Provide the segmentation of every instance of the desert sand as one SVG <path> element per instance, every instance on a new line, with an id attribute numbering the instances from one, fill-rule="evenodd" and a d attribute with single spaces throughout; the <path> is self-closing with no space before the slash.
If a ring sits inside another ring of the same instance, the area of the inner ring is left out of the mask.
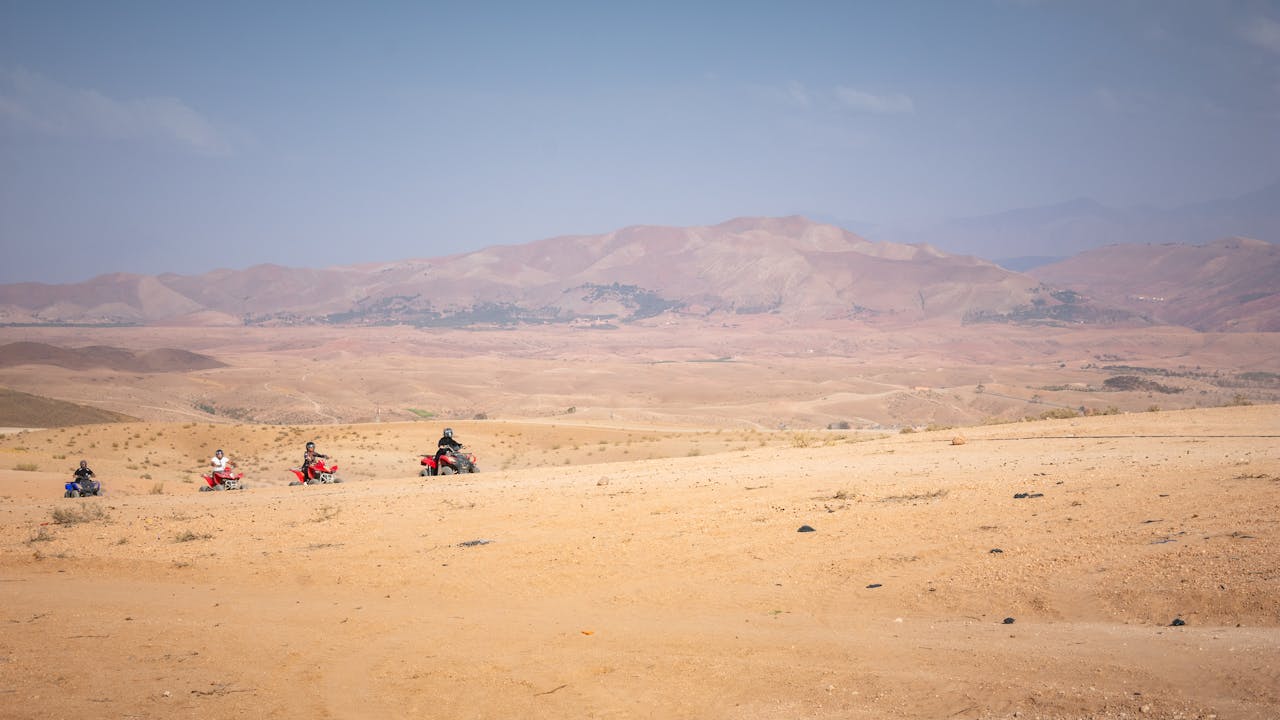
<path id="1" fill-rule="evenodd" d="M 172 421 L 33 430 L 0 437 L 0 716 L 7 718 L 568 718 L 1276 718 L 1280 711 L 1280 407 L 1255 405 L 1023 422 L 915 433 L 696 427 L 577 418 L 451 422 L 483 466 L 478 475 L 419 478 L 416 461 L 439 434 L 439 422 L 298 427 Z M 342 485 L 288 488 L 288 466 L 311 437 L 342 466 Z M 215 446 L 224 447 L 247 474 L 244 492 L 198 493 L 196 471 Z M 60 484 L 81 455 L 91 458 L 107 490 L 102 498 L 63 499 Z"/>

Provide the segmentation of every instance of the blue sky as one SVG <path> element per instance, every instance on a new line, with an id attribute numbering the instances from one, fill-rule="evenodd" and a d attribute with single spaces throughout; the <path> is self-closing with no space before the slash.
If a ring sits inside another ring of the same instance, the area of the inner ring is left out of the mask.
<path id="1" fill-rule="evenodd" d="M 1090 197 L 1112 206 L 1167 206 L 1241 195 L 1280 178 L 1280 2 L 1148 0 L 947 0 L 936 2 L 429 3 L 0 1 L 0 281 L 68 282 L 114 271 L 191 273 L 268 262 L 309 267 L 434 256 L 567 234 L 599 233 L 634 224 L 703 225 L 739 216 L 803 214 L 865 227 L 920 223 Z"/>

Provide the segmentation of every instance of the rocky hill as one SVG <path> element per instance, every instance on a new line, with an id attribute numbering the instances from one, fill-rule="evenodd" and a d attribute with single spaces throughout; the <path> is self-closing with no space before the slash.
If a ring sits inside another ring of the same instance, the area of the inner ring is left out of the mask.
<path id="1" fill-rule="evenodd" d="M 1056 263 L 1032 269 L 1028 274 L 1046 283 L 1083 294 L 1102 304 L 1130 311 L 1158 323 L 1182 325 L 1205 331 L 1280 331 L 1280 246 L 1265 241 L 1242 238 L 1227 238 L 1203 246 L 1176 244 L 1149 245 L 1127 244 L 1094 249 Z"/>
<path id="2" fill-rule="evenodd" d="M 457 326 L 529 323 L 590 323 L 606 327 L 672 314 L 703 317 L 777 315 L 799 323 L 847 318 L 888 324 L 924 321 L 1102 324 L 1155 322 L 1187 325 L 1201 329 L 1275 329 L 1275 247 L 1261 242 L 1235 240 L 1203 246 L 1163 246 L 1166 250 L 1104 248 L 1024 275 L 973 257 L 948 254 L 930 246 L 871 241 L 840 228 L 794 216 L 782 218 L 739 218 L 715 226 L 681 227 L 636 226 L 601 235 L 556 237 L 516 246 L 497 246 L 455 256 L 321 269 L 267 265 L 188 276 L 107 275 L 73 285 L 23 284 L 0 286 L 0 324 L 159 324 L 176 325 L 405 324 L 421 326 Z M 1159 307 L 1145 298 L 1169 297 L 1190 282 L 1177 301 Z"/>

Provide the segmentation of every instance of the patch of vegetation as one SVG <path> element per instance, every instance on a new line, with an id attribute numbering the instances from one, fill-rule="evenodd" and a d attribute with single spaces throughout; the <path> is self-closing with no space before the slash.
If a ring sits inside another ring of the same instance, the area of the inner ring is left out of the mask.
<path id="1" fill-rule="evenodd" d="M 1174 394 L 1183 392 L 1184 388 L 1165 385 L 1133 375 L 1119 375 L 1107 378 L 1103 383 L 1103 390 L 1114 391 L 1155 392 L 1166 394 Z"/>
<path id="2" fill-rule="evenodd" d="M 667 311 L 683 307 L 683 303 L 666 300 L 655 293 L 635 285 L 624 285 L 616 282 L 609 285 L 589 283 L 578 288 L 586 291 L 581 300 L 588 302 L 616 302 L 631 310 L 631 315 L 623 321 L 634 321 L 657 316 Z"/>
<path id="3" fill-rule="evenodd" d="M 1243 388 L 1259 388 L 1280 389 L 1280 374 L 1271 372 L 1259 371 L 1241 372 L 1229 378 L 1219 378 L 1214 383 L 1222 387 Z"/>
<path id="4" fill-rule="evenodd" d="M 29 544 L 36 542 L 45 542 L 52 541 L 55 537 L 46 526 L 40 526 L 35 533 L 32 534 L 26 542 Z"/>
<path id="5" fill-rule="evenodd" d="M 946 489 L 938 489 L 929 492 L 891 496 L 881 498 L 880 502 L 892 503 L 893 502 L 908 502 L 937 499 L 947 496 L 948 492 Z"/>
<path id="6" fill-rule="evenodd" d="M 55 508 L 51 513 L 51 517 L 54 523 L 61 525 L 71 525 L 90 522 L 104 522 L 108 520 L 108 516 L 100 505 L 89 503 L 79 503 L 74 505 Z"/>
<path id="7" fill-rule="evenodd" d="M 965 324 L 993 323 L 1010 324 L 1045 324 L 1056 325 L 1079 324 L 1109 324 L 1132 320 L 1136 317 L 1133 313 L 1116 309 L 1095 307 L 1085 302 L 1083 298 L 1072 293 L 1070 303 L 1050 304 L 1041 297 L 1031 304 L 1020 306 L 1008 312 L 977 310 L 967 312 L 961 321 Z"/>
<path id="8" fill-rule="evenodd" d="M 435 413 L 431 411 L 414 408 L 407 408 L 407 411 L 422 419 L 430 419 L 435 417 Z"/>
<path id="9" fill-rule="evenodd" d="M 38 464 L 32 463 L 17 463 L 13 469 L 17 471 L 31 472 L 38 471 L 39 467 Z"/>
<path id="10" fill-rule="evenodd" d="M 211 539 L 214 535 L 207 533 L 197 533 L 189 529 L 187 529 L 175 535 L 174 542 L 181 543 L 205 539 Z"/>
<path id="11" fill-rule="evenodd" d="M 334 518 L 339 514 L 340 508 L 328 505 L 317 508 L 310 522 L 325 522 Z"/>

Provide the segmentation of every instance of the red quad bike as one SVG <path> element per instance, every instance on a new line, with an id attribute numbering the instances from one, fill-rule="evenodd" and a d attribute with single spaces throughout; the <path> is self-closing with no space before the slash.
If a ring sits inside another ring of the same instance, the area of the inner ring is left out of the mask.
<path id="1" fill-rule="evenodd" d="M 479 472 L 476 462 L 476 456 L 472 453 L 465 453 L 453 451 L 448 451 L 440 453 L 438 463 L 436 455 L 423 455 L 420 462 L 423 467 L 419 476 L 429 476 L 471 473 Z"/>
<path id="2" fill-rule="evenodd" d="M 243 473 L 225 471 L 227 472 L 210 472 L 201 475 L 207 485 L 199 488 L 201 492 L 229 490 L 241 490 L 245 488 L 245 484 L 242 481 Z"/>
<path id="3" fill-rule="evenodd" d="M 341 478 L 335 477 L 338 467 L 336 463 L 330 466 L 326 465 L 323 459 L 319 459 L 311 467 L 313 477 L 309 478 L 302 468 L 290 468 L 297 479 L 289 482 L 289 486 L 320 484 L 335 484 L 344 482 Z"/>

